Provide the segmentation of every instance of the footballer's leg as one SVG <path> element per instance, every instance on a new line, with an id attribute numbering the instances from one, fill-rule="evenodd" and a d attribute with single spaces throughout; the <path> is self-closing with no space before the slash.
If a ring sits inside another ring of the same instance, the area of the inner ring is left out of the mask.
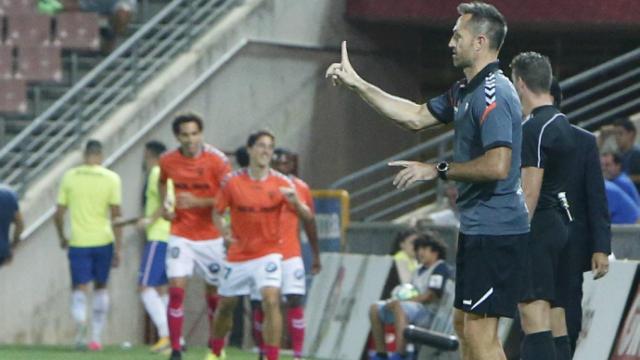
<path id="1" fill-rule="evenodd" d="M 282 316 L 280 308 L 280 289 L 277 287 L 272 287 L 269 286 L 261 288 L 262 299 L 263 297 L 262 306 L 265 315 L 264 328 L 264 349 L 266 360 L 277 360 L 279 357 L 280 342 L 282 334 Z"/>
<path id="2" fill-rule="evenodd" d="M 379 312 L 383 311 L 384 304 L 375 303 L 370 306 L 369 316 L 372 328 L 372 334 L 375 346 L 377 357 L 382 358 L 386 357 L 385 336 L 384 330 L 384 326 Z"/>
<path id="3" fill-rule="evenodd" d="M 139 277 L 138 281 L 139 287 L 140 297 L 146 311 L 157 329 L 159 340 L 149 349 L 153 352 L 163 352 L 170 348 L 169 330 L 167 316 L 167 306 L 163 300 L 163 295 L 166 296 L 166 286 L 168 282 L 166 275 L 166 267 L 165 263 L 166 253 L 166 242 L 158 241 L 148 241 L 145 246 L 139 272 Z"/>
<path id="4" fill-rule="evenodd" d="M 303 350 L 305 329 L 304 308 L 303 304 L 304 296 L 305 295 L 293 294 L 286 295 L 287 307 L 287 321 L 289 336 L 291 340 L 291 343 L 294 354 L 294 360 L 301 359 Z"/>
<path id="5" fill-rule="evenodd" d="M 233 322 L 233 315 L 237 302 L 238 298 L 234 296 L 232 297 L 220 296 L 218 307 L 215 315 L 213 327 L 213 338 L 211 344 L 213 354 L 217 357 L 221 359 L 223 349 L 225 345 L 225 338 L 231 329 Z"/>
<path id="6" fill-rule="evenodd" d="M 110 301 L 107 286 L 110 272 L 112 265 L 113 251 L 113 244 L 91 248 L 93 264 L 93 276 L 95 283 L 93 294 L 92 319 L 92 340 L 89 344 L 89 350 L 98 351 L 102 349 L 101 337 L 105 324 L 106 324 Z"/>

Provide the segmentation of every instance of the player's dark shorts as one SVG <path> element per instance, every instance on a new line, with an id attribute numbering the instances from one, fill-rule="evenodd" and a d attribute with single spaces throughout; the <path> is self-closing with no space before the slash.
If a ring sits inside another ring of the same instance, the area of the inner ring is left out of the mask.
<path id="1" fill-rule="evenodd" d="M 518 300 L 522 292 L 521 286 L 524 278 L 524 264 L 529 233 L 513 235 L 467 235 L 460 233 L 458 243 L 455 296 L 454 306 L 465 312 L 492 317 L 507 317 L 511 318 L 516 314 Z"/>
<path id="2" fill-rule="evenodd" d="M 113 256 L 113 244 L 109 244 L 104 246 L 90 247 L 69 247 L 68 256 L 70 264 L 72 283 L 74 286 L 88 283 L 94 281 L 99 284 L 106 284 L 108 280 Z"/>
<path id="3" fill-rule="evenodd" d="M 144 286 L 153 287 L 165 285 L 168 283 L 166 272 L 166 263 L 167 241 L 158 241 L 150 240 L 146 242 L 140 267 L 138 281 L 139 285 Z"/>
<path id="4" fill-rule="evenodd" d="M 527 302 L 535 300 L 548 300 L 553 307 L 566 307 L 567 301 L 567 290 L 570 282 L 568 236 L 568 222 L 566 216 L 557 207 L 541 210 L 537 210 L 531 222 L 531 228 L 527 256 L 526 285 L 523 289 L 523 293 L 521 297 L 521 302 Z"/>

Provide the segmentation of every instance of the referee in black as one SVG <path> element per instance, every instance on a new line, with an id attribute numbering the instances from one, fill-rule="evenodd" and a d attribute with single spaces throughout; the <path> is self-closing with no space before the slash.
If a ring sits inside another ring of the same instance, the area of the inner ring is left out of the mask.
<path id="1" fill-rule="evenodd" d="M 566 116 L 553 106 L 553 98 L 549 91 L 552 79 L 551 65 L 547 57 L 534 52 L 525 52 L 516 56 L 511 63 L 512 79 L 520 98 L 525 119 L 523 125 L 522 164 L 522 184 L 531 222 L 527 264 L 528 268 L 523 295 L 519 305 L 522 327 L 525 334 L 521 355 L 523 360 L 571 360 L 571 354 L 564 312 L 567 300 L 567 289 L 569 281 L 568 257 L 569 253 L 568 238 L 569 224 L 572 219 L 566 196 L 568 179 L 571 173 L 576 147 L 573 130 Z"/>
<path id="2" fill-rule="evenodd" d="M 582 325 L 582 296 L 583 272 L 590 270 L 594 279 L 600 279 L 607 274 L 609 266 L 608 256 L 611 252 L 611 233 L 609 211 L 604 186 L 604 180 L 600 164 L 600 158 L 595 136 L 591 133 L 576 126 L 572 126 L 574 133 L 576 145 L 576 155 L 572 163 L 571 176 L 568 181 L 568 188 L 567 197 L 570 203 L 574 220 L 569 227 L 569 273 L 568 300 L 566 308 L 566 320 L 571 349 L 573 354 Z M 560 109 L 562 94 L 558 81 L 554 79 L 551 88 L 551 93 L 556 107 Z"/>
<path id="3" fill-rule="evenodd" d="M 456 202 L 460 212 L 461 227 L 458 242 L 454 325 L 461 341 L 462 358 L 478 360 L 506 360 L 498 334 L 498 321 L 500 317 L 513 317 L 516 313 L 522 282 L 523 266 L 528 238 L 529 224 L 524 198 L 520 185 L 522 130 L 521 104 L 512 84 L 499 68 L 498 55 L 507 33 L 506 19 L 493 5 L 479 2 L 461 3 L 457 9 L 460 15 L 455 25 L 449 42 L 454 66 L 462 70 L 466 78 L 455 83 L 447 92 L 422 104 L 391 95 L 360 77 L 349 62 L 346 46 L 343 42 L 341 62 L 329 66 L 326 76 L 354 91 L 376 110 L 396 124 L 411 130 L 420 130 L 442 124 L 451 124 L 455 127 L 454 148 L 454 161 L 431 164 L 414 161 L 396 161 L 389 165 L 402 167 L 394 180 L 394 186 L 404 188 L 418 181 L 428 181 L 438 177 L 456 181 L 460 193 Z M 386 358 L 388 354 L 377 354 L 378 358 Z"/>

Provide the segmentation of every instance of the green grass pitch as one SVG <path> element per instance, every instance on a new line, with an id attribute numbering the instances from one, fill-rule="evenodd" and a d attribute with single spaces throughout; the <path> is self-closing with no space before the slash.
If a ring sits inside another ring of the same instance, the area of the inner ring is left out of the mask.
<path id="1" fill-rule="evenodd" d="M 150 353 L 148 347 L 138 346 L 128 349 L 123 349 L 117 346 L 108 346 L 101 352 L 76 351 L 67 346 L 12 346 L 0 345 L 0 359 L 6 360 L 95 360 L 117 359 L 119 360 L 157 360 L 168 359 L 168 356 Z M 227 360 L 253 360 L 257 359 L 257 354 L 247 351 L 242 351 L 235 348 L 226 348 L 227 356 Z M 207 349 L 203 347 L 193 347 L 183 354 L 183 360 L 204 360 L 206 355 Z M 293 359 L 290 357 L 281 355 L 281 359 Z"/>

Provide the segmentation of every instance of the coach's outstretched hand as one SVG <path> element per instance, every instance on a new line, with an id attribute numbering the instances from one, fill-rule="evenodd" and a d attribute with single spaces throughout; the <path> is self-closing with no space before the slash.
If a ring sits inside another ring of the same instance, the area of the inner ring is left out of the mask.
<path id="1" fill-rule="evenodd" d="M 426 181 L 431 180 L 437 177 L 437 170 L 434 164 L 429 164 L 416 161 L 394 161 L 387 164 L 390 166 L 397 166 L 405 168 L 397 174 L 393 181 L 393 185 L 400 189 L 404 189 L 408 187 L 412 184 L 418 181 Z"/>
<path id="2" fill-rule="evenodd" d="M 355 71 L 350 63 L 347 48 L 347 42 L 343 40 L 341 50 L 341 62 L 331 64 L 328 68 L 325 75 L 326 79 L 330 77 L 334 86 L 342 84 L 350 88 L 355 88 L 362 82 L 361 79 Z"/>

